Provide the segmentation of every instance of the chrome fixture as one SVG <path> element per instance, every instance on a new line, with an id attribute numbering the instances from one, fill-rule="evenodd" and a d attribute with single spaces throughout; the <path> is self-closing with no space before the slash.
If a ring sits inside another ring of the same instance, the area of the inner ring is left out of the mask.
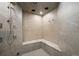
<path id="1" fill-rule="evenodd" d="M 2 23 L 0 23 L 0 28 L 2 28 Z"/>
<path id="2" fill-rule="evenodd" d="M 0 44 L 2 41 L 2 37 L 0 37 Z"/>

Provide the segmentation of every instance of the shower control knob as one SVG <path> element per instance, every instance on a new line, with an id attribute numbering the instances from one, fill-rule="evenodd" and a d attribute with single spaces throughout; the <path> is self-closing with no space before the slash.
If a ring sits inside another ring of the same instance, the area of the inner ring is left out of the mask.
<path id="1" fill-rule="evenodd" d="M 13 39 L 16 39 L 17 38 L 16 35 L 13 35 Z"/>
<path id="2" fill-rule="evenodd" d="M 2 41 L 2 37 L 0 37 L 0 44 Z"/>

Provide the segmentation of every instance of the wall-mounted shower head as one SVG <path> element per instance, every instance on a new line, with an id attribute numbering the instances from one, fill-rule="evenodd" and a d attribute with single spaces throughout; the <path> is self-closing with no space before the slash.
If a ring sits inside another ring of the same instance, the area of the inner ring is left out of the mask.
<path id="1" fill-rule="evenodd" d="M 15 10 L 15 8 L 11 6 L 8 6 L 8 9 L 10 9 L 10 8 L 14 10 Z"/>
<path id="2" fill-rule="evenodd" d="M 55 20 L 53 19 L 49 19 L 48 23 L 49 22 L 53 22 Z"/>

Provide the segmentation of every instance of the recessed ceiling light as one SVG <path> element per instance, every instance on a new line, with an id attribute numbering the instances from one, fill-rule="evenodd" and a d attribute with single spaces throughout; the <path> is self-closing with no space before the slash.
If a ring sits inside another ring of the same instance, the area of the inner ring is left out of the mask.
<path id="1" fill-rule="evenodd" d="M 48 7 L 45 7 L 45 10 L 48 10 Z"/>
<path id="2" fill-rule="evenodd" d="M 35 9 L 32 9 L 33 12 L 35 12 Z"/>
<path id="3" fill-rule="evenodd" d="M 41 16 L 43 13 L 41 10 L 40 12 Z"/>

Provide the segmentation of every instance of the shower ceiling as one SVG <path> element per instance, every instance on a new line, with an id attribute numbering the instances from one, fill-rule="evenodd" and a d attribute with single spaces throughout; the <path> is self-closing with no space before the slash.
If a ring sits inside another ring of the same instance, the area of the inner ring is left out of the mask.
<path id="1" fill-rule="evenodd" d="M 27 12 L 39 15 L 44 15 L 49 12 L 53 10 L 58 7 L 59 3 L 57 2 L 18 2 L 18 3 L 24 11 L 28 11 Z"/>

